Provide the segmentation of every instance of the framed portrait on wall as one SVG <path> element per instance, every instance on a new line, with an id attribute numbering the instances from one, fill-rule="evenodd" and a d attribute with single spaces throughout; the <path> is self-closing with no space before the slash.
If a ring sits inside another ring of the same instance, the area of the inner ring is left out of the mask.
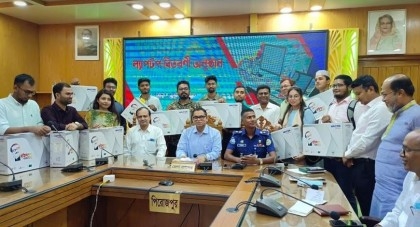
<path id="1" fill-rule="evenodd" d="M 402 54 L 405 54 L 406 50 L 406 9 L 398 9 L 394 10 L 368 11 L 368 21 L 367 54 L 370 55 Z"/>
<path id="2" fill-rule="evenodd" d="M 76 26 L 75 29 L 75 60 L 99 60 L 99 26 Z"/>

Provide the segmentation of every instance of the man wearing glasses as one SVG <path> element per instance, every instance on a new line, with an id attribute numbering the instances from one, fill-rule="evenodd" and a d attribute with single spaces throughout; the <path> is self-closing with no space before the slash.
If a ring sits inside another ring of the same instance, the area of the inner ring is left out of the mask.
<path id="1" fill-rule="evenodd" d="M 260 103 L 252 106 L 251 105 L 251 109 L 254 110 L 257 119 L 261 116 L 263 116 L 266 120 L 270 122 L 273 127 L 273 131 L 278 129 L 281 127 L 278 123 L 280 119 L 280 107 L 274 104 L 269 102 L 270 100 L 271 88 L 267 85 L 259 85 L 257 88 L 257 98 L 259 102 Z"/>
<path id="2" fill-rule="evenodd" d="M 51 131 L 50 127 L 44 125 L 40 115 L 40 109 L 37 103 L 31 99 L 35 93 L 35 87 L 34 89 L 35 81 L 31 76 L 26 74 L 20 74 L 15 77 L 14 82 L 13 93 L 9 94 L 9 96 L 0 100 L 0 135 L 30 132 L 34 133 L 37 135 L 42 136 L 47 134 Z"/>
<path id="3" fill-rule="evenodd" d="M 403 188 L 403 181 L 407 174 L 407 171 L 402 164 L 399 158 L 402 144 L 405 136 L 416 128 L 420 128 L 420 107 L 416 102 L 413 97 L 415 90 L 414 86 L 410 78 L 402 74 L 396 74 L 386 79 L 383 83 L 381 92 L 382 98 L 392 115 L 391 120 L 384 133 L 377 152 L 375 163 L 375 185 L 370 212 L 370 216 L 379 218 L 383 218 L 387 212 L 391 212 L 399 195 Z"/>
<path id="4" fill-rule="evenodd" d="M 377 226 L 381 226 L 385 227 L 390 226 L 402 226 L 413 227 L 419 225 L 420 215 L 420 130 L 418 129 L 409 133 L 408 133 L 404 140 L 402 149 L 399 154 L 401 158 L 403 166 L 406 171 L 409 171 L 404 180 L 402 191 L 398 198 L 392 211 L 388 212 L 382 221 Z"/>
<path id="5" fill-rule="evenodd" d="M 191 119 L 192 117 L 193 126 L 186 129 L 182 132 L 181 137 L 177 146 L 176 157 L 180 158 L 187 157 L 191 158 L 195 158 L 197 163 L 201 163 L 207 161 L 211 161 L 216 160 L 220 157 L 221 151 L 221 136 L 219 131 L 207 125 L 207 113 L 205 109 L 200 107 L 193 110 Z"/>

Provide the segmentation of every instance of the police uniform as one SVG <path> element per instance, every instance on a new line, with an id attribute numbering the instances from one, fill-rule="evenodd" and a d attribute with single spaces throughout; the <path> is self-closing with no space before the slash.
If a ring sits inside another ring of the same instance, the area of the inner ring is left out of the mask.
<path id="1" fill-rule="evenodd" d="M 245 128 L 240 131 L 235 131 L 233 134 L 231 139 L 228 144 L 227 148 L 233 151 L 233 156 L 240 157 L 242 153 L 242 155 L 250 155 L 257 154 L 258 158 L 265 158 L 270 151 L 275 151 L 271 136 L 269 131 L 265 130 L 256 129 L 254 136 L 250 139 L 246 133 Z"/>

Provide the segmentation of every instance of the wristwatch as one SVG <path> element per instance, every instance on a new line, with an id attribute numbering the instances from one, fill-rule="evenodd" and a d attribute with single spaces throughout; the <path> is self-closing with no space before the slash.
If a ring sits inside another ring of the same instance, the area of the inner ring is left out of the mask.
<path id="1" fill-rule="evenodd" d="M 82 124 L 76 121 L 77 122 L 73 122 L 76 124 L 78 130 L 81 126 L 84 126 Z"/>

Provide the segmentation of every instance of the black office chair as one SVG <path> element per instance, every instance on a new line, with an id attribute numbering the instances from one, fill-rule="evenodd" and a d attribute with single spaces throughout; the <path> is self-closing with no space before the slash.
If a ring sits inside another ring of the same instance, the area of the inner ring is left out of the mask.
<path id="1" fill-rule="evenodd" d="M 362 216 L 358 219 L 360 219 L 361 223 L 366 225 L 368 227 L 373 227 L 381 221 L 379 218 L 377 218 L 369 216 Z"/>

